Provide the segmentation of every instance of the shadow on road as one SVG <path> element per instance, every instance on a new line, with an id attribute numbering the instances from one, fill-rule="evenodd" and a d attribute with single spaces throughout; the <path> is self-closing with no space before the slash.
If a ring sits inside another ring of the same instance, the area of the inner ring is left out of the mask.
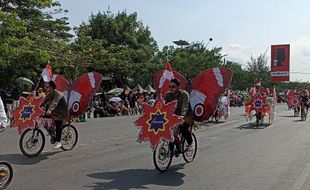
<path id="1" fill-rule="evenodd" d="M 184 182 L 183 177 L 184 179 L 185 175 L 176 171 L 183 168 L 184 164 L 180 164 L 170 168 L 166 172 L 162 173 L 159 172 L 155 169 L 150 170 L 146 169 L 131 169 L 112 172 L 93 173 L 86 176 L 98 179 L 105 180 L 105 182 L 96 182 L 91 186 L 86 186 L 94 190 L 106 190 L 115 189 L 119 190 L 140 189 L 147 189 L 146 185 L 155 185 L 173 187 L 181 186 Z"/>
<path id="2" fill-rule="evenodd" d="M 214 121 L 210 122 L 210 123 L 215 125 L 225 123 L 227 121 L 221 120 L 220 121 L 216 121 L 218 122 Z"/>
<path id="3" fill-rule="evenodd" d="M 293 120 L 293 122 L 306 122 L 304 121 L 303 121 L 300 119 L 296 120 Z"/>
<path id="4" fill-rule="evenodd" d="M 248 129 L 263 129 L 271 125 L 272 124 L 267 123 L 263 123 L 263 124 L 258 126 L 254 123 L 249 123 L 251 124 L 245 124 L 238 127 L 237 128 L 241 130 Z"/>
<path id="5" fill-rule="evenodd" d="M 277 117 L 290 118 L 294 118 L 299 116 L 287 115 L 282 115 Z"/>
<path id="6" fill-rule="evenodd" d="M 0 160 L 4 160 L 16 165 L 34 165 L 40 163 L 40 162 L 49 158 L 49 156 L 51 156 L 57 153 L 58 152 L 46 152 L 44 153 L 43 153 L 38 156 L 33 158 L 29 158 L 25 157 L 22 153 L 20 154 L 8 154 L 0 155 Z"/>

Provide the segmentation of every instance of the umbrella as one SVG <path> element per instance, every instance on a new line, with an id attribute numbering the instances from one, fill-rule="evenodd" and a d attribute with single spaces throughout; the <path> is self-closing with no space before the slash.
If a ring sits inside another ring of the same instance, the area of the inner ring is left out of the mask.
<path id="1" fill-rule="evenodd" d="M 28 85 L 34 85 L 34 83 L 29 79 L 24 77 L 20 77 L 16 79 L 16 82 L 21 84 Z"/>
<path id="2" fill-rule="evenodd" d="M 113 97 L 109 99 L 109 101 L 114 102 L 121 102 L 123 100 L 121 98 L 117 97 Z"/>
<path id="3" fill-rule="evenodd" d="M 128 91 L 132 91 L 131 90 L 129 86 L 126 86 L 126 88 Z"/>
<path id="4" fill-rule="evenodd" d="M 113 89 L 109 91 L 108 90 L 108 94 L 120 94 L 124 91 L 123 90 L 122 88 L 115 88 Z"/>
<path id="5" fill-rule="evenodd" d="M 144 91 L 144 90 L 139 83 L 133 90 L 133 92 L 137 92 L 139 89 L 141 93 L 142 92 Z"/>
<path id="6" fill-rule="evenodd" d="M 155 89 L 152 88 L 151 85 L 149 85 L 144 89 L 149 92 L 154 93 L 156 92 Z"/>

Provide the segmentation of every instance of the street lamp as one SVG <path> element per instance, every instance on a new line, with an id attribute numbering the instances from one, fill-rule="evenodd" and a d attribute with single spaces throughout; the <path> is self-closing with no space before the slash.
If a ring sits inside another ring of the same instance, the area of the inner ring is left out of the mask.
<path id="1" fill-rule="evenodd" d="M 184 47 L 182 46 L 190 45 L 187 41 L 183 40 L 179 40 L 177 41 L 173 41 L 173 43 L 179 46 L 181 46 L 182 49 Z"/>

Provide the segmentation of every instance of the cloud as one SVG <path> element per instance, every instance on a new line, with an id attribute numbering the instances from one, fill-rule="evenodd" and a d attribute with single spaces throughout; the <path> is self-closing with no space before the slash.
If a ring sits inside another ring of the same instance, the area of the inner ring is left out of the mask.
<path id="1" fill-rule="evenodd" d="M 291 81 L 310 81 L 310 36 L 304 36 L 291 41 L 290 44 L 290 68 L 291 74 L 290 72 L 291 78 L 290 76 Z M 248 46 L 235 42 L 223 46 L 223 54 L 227 55 L 224 59 L 237 62 L 241 64 L 245 67 L 250 59 L 251 55 L 257 57 L 260 53 L 264 53 L 267 49 L 259 49 L 249 48 Z M 268 64 L 270 64 L 270 56 L 271 52 L 270 47 L 267 52 L 268 60 Z M 274 44 L 266 44 L 266 47 L 269 47 Z"/>
<path id="2" fill-rule="evenodd" d="M 248 47 L 235 42 L 233 43 L 227 44 L 229 45 L 225 47 L 224 45 L 223 49 L 223 53 L 227 55 L 225 59 L 230 61 L 234 61 L 239 63 L 243 65 L 243 66 L 247 66 L 246 65 L 250 58 L 251 54 L 251 52 Z"/>
<path id="3" fill-rule="evenodd" d="M 290 45 L 290 62 L 291 80 L 296 81 L 296 80 L 305 81 L 310 81 L 310 36 L 304 36 L 306 37 L 301 37 L 296 40 L 292 41 Z"/>

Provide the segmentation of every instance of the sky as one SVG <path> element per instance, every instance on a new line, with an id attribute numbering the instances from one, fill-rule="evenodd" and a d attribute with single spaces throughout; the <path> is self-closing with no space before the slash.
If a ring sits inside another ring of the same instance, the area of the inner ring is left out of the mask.
<path id="1" fill-rule="evenodd" d="M 197 41 L 208 43 L 210 37 L 214 39 L 208 44 L 208 48 L 217 47 L 222 47 L 227 60 L 235 61 L 245 65 L 249 60 L 251 55 L 256 56 L 267 51 L 268 58 L 270 55 L 270 46 L 277 44 L 290 44 L 291 52 L 290 59 L 291 81 L 310 81 L 310 24 L 308 19 L 310 18 L 310 0 L 304 0 L 210 0 L 116 0 L 58 0 L 64 9 L 70 10 L 66 15 L 69 19 L 71 27 L 78 26 L 82 21 L 87 22 L 91 13 L 96 13 L 99 11 L 105 11 L 109 9 L 114 13 L 125 10 L 129 13 L 137 12 L 139 20 L 149 27 L 153 37 L 157 42 L 160 48 L 166 45 L 174 45 L 172 41 L 183 39 L 189 42 Z"/>

